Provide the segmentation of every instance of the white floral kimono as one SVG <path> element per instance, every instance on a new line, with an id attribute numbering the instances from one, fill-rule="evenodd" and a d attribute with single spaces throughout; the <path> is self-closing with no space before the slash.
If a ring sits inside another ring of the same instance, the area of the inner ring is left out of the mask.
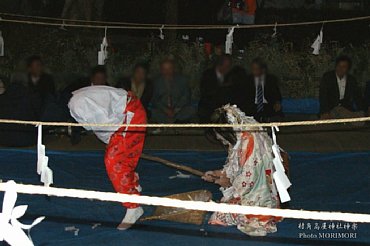
<path id="1" fill-rule="evenodd" d="M 279 198 L 275 184 L 272 179 L 272 175 L 274 171 L 272 147 L 272 141 L 268 134 L 259 128 L 252 129 L 238 128 L 234 128 L 237 141 L 233 147 L 221 134 L 217 134 L 217 138 L 222 141 L 225 145 L 229 145 L 227 162 L 224 166 L 223 171 L 230 180 L 231 185 L 228 189 L 221 188 L 223 195 L 222 202 L 226 203 L 250 206 L 256 206 L 274 208 L 279 208 Z M 270 216 L 231 214 L 227 214 L 215 212 L 210 219 L 209 223 L 213 224 L 229 226 L 236 225 L 239 230 L 251 236 L 263 236 L 277 231 L 276 223 L 282 219 Z M 222 108 L 226 113 L 229 124 L 236 124 L 257 123 L 253 118 L 244 116 L 246 115 L 236 107 L 227 105 Z"/>

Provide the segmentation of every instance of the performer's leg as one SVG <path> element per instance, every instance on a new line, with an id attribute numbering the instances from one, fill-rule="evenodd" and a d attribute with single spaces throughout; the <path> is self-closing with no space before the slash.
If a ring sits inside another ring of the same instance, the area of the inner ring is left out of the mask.
<path id="1" fill-rule="evenodd" d="M 141 154 L 145 137 L 145 128 L 141 127 L 129 127 L 126 132 L 126 127 L 122 127 L 112 135 L 106 151 L 105 162 L 108 175 L 116 191 L 120 193 L 129 194 L 134 194 L 139 195 L 140 193 L 139 178 L 135 170 Z M 143 213 L 143 209 L 137 204 L 125 203 L 123 204 L 127 209 L 126 216 L 118 227 L 118 229 L 123 230 L 130 227 L 140 218 Z M 146 124 L 146 116 L 145 111 L 139 100 L 132 97 L 126 108 L 126 113 L 129 112 L 135 113 L 130 123 L 133 124 Z"/>

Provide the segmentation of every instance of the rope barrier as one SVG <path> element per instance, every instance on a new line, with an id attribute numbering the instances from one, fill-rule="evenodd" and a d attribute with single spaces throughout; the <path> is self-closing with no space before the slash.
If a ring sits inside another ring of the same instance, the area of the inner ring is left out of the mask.
<path id="1" fill-rule="evenodd" d="M 39 126 L 37 125 L 50 126 L 59 126 L 82 127 L 135 127 L 158 128 L 232 128 L 251 127 L 249 128 L 258 127 L 272 127 L 276 126 L 278 127 L 301 126 L 323 125 L 334 124 L 351 123 L 366 122 L 370 121 L 370 117 L 362 117 L 360 118 L 337 119 L 325 120 L 306 121 L 286 122 L 258 123 L 254 124 L 194 124 L 196 123 L 188 124 L 109 124 L 101 123 L 103 124 L 93 123 L 82 123 L 60 122 L 53 122 L 31 121 L 16 120 L 4 119 L 0 119 L 0 124 L 11 124 L 30 125 Z"/>
<path id="2" fill-rule="evenodd" d="M 0 16 L 5 16 L 23 18 L 35 19 L 44 20 L 72 22 L 89 23 L 93 24 L 108 25 L 119 25 L 140 26 L 153 26 L 157 27 L 163 25 L 163 24 L 142 23 L 122 22 L 102 21 L 87 20 L 75 19 L 58 18 L 52 17 L 36 16 L 26 15 L 7 13 L 0 13 Z M 182 26 L 186 27 L 199 26 L 213 26 L 211 25 L 182 25 L 170 24 L 166 24 L 166 26 Z"/>
<path id="3" fill-rule="evenodd" d="M 103 29 L 107 28 L 112 29 L 127 29 L 156 30 L 162 27 L 167 30 L 196 30 L 219 29 L 228 29 L 235 26 L 233 25 L 177 25 L 155 24 L 150 23 L 146 24 L 133 23 L 119 22 L 100 22 L 77 20 L 72 20 L 57 18 L 31 16 L 13 15 L 13 17 L 32 18 L 45 20 L 45 21 L 20 20 L 16 19 L 8 19 L 4 18 L 0 19 L 0 22 L 13 23 L 28 24 L 32 25 L 55 26 L 73 27 L 84 28 L 98 28 Z M 270 27 L 282 27 L 295 26 L 312 25 L 334 23 L 348 22 L 364 20 L 370 20 L 370 16 L 362 16 L 360 17 L 356 17 L 350 18 L 316 21 L 301 22 L 289 23 L 258 24 L 250 25 L 238 25 L 237 28 L 242 29 L 267 28 Z M 88 24 L 63 23 L 66 21 L 72 22 L 74 21 Z M 46 20 L 60 21 L 64 21 L 62 23 L 46 22 Z M 12 14 L 6 14 L 2 13 L 1 15 L 6 15 L 10 16 Z"/>
<path id="4" fill-rule="evenodd" d="M 271 216 L 295 219 L 331 221 L 341 221 L 357 223 L 370 223 L 370 214 L 343 213 L 339 212 L 325 212 L 300 210 L 274 209 L 263 207 L 258 207 L 235 205 L 221 203 L 192 201 L 185 201 L 169 198 L 131 195 L 115 193 L 94 191 L 71 189 L 49 187 L 30 185 L 16 184 L 15 187 L 16 192 L 25 194 L 38 195 L 42 195 L 73 198 L 98 200 L 106 202 L 135 203 L 146 205 L 160 206 L 181 208 L 191 210 L 228 213 L 251 215 L 258 215 Z M 6 183 L 0 183 L 0 191 L 6 191 Z"/>

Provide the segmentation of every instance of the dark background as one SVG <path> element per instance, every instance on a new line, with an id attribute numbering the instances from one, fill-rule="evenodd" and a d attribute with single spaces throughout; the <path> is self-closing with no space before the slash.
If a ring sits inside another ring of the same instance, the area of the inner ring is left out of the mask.
<path id="1" fill-rule="evenodd" d="M 178 11 L 177 24 L 218 24 L 216 17 L 218 11 L 225 1 L 223 0 L 106 0 L 103 9 L 102 20 L 109 21 L 119 21 L 139 23 L 156 23 L 160 24 L 168 22 L 168 2 L 175 1 L 178 5 Z M 317 8 L 313 8 L 315 0 L 298 0 L 294 1 L 288 0 L 266 0 L 263 8 L 258 9 L 256 19 L 256 24 L 269 23 L 283 23 L 331 19 L 370 15 L 370 0 L 323 0 L 324 4 Z M 0 7 L 0 12 L 5 12 L 32 15 L 56 17 L 60 17 L 64 6 L 64 0 L 1 0 Z M 325 38 L 343 43 L 359 43 L 370 39 L 370 21 L 348 22 L 350 23 L 328 24 L 325 28 Z M 304 38 L 316 36 L 321 27 L 321 25 L 280 28 L 279 32 L 285 40 L 299 45 Z M 185 34 L 189 35 L 193 38 L 198 36 L 202 36 L 208 41 L 216 43 L 220 43 L 224 42 L 225 30 L 221 30 L 211 31 L 204 30 L 200 31 L 186 31 L 178 32 L 178 36 Z M 249 30 L 237 30 L 240 35 L 237 39 L 247 42 L 258 37 L 271 34 L 271 28 L 267 29 Z M 116 33 L 132 36 L 142 36 L 147 37 L 151 35 L 159 35 L 155 32 L 151 31 L 138 31 L 120 30 Z M 357 3 L 352 9 L 348 10 L 338 7 L 347 2 Z M 285 8 L 294 5 L 289 5 L 289 1 L 296 4 L 293 6 L 299 8 Z"/>

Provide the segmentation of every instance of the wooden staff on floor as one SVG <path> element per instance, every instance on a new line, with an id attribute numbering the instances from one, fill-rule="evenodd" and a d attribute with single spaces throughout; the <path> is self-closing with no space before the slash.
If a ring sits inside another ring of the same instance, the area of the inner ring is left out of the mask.
<path id="1" fill-rule="evenodd" d="M 204 172 L 194 169 L 190 167 L 178 164 L 174 162 L 169 161 L 158 157 L 152 156 L 142 153 L 141 158 L 142 159 L 152 161 L 163 164 L 169 167 L 173 168 L 190 173 L 194 175 L 202 177 L 203 175 L 204 177 Z"/>

